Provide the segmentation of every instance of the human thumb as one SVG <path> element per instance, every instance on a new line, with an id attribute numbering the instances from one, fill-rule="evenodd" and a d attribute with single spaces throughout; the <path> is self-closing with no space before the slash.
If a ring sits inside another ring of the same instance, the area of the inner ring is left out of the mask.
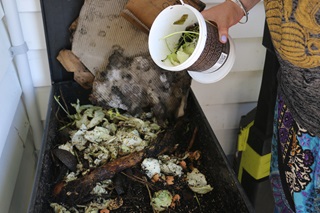
<path id="1" fill-rule="evenodd" d="M 223 28 L 222 29 L 218 28 L 219 34 L 219 41 L 222 43 L 226 43 L 228 39 L 228 30 Z"/>

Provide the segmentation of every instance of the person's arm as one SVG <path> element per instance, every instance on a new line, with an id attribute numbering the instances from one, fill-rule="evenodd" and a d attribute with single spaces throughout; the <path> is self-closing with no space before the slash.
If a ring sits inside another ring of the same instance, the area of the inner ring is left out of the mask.
<path id="1" fill-rule="evenodd" d="M 206 20 L 212 21 L 216 23 L 218 27 L 220 42 L 224 43 L 227 42 L 228 34 L 228 29 L 239 22 L 245 14 L 241 7 L 236 3 L 230 0 L 226 0 L 226 1 L 203 11 L 202 10 L 202 14 Z M 255 6 L 260 0 L 240 0 L 243 6 L 246 11 L 247 12 Z"/>

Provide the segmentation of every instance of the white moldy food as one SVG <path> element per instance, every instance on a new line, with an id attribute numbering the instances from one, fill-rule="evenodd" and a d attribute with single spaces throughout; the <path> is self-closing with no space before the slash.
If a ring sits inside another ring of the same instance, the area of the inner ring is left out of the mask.
<path id="1" fill-rule="evenodd" d="M 178 166 L 179 162 L 178 159 L 174 158 L 169 157 L 171 156 L 165 155 L 160 155 L 158 159 L 150 158 L 145 158 L 141 165 L 142 168 L 145 172 L 148 177 L 151 178 L 156 174 L 160 174 L 162 173 L 166 175 L 181 176 L 183 173 L 183 169 L 179 164 Z"/>
<path id="2" fill-rule="evenodd" d="M 142 163 L 141 165 L 142 169 L 146 172 L 146 175 L 150 178 L 151 178 L 156 174 L 160 174 L 160 164 L 158 160 L 153 158 L 145 158 Z"/>
<path id="3" fill-rule="evenodd" d="M 162 155 L 158 157 L 159 161 L 160 161 L 160 165 L 161 171 L 162 172 L 167 175 L 171 175 L 178 176 L 180 177 L 183 173 L 183 169 L 179 164 L 178 166 L 179 162 L 176 158 L 171 158 L 170 156 L 166 155 Z"/>

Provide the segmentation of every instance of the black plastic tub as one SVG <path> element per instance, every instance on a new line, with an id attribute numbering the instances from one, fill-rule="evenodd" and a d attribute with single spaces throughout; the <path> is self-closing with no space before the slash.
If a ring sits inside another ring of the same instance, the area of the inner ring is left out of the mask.
<path id="1" fill-rule="evenodd" d="M 61 143 L 61 136 L 58 130 L 60 127 L 58 117 L 64 114 L 63 110 L 58 110 L 59 106 L 54 99 L 55 95 L 62 95 L 67 104 L 76 103 L 77 98 L 82 103 L 89 103 L 89 98 L 90 91 L 84 89 L 72 80 L 72 75 L 64 70 L 56 59 L 59 51 L 63 48 L 70 48 L 69 35 L 68 29 L 70 25 L 77 17 L 84 1 L 76 0 L 41 0 L 47 46 L 52 82 L 52 89 L 49 99 L 45 131 L 43 137 L 42 146 L 40 151 L 31 200 L 30 200 L 28 212 L 34 212 L 41 213 L 53 211 L 50 205 L 54 182 L 55 167 L 52 160 L 51 151 L 57 144 Z M 250 203 L 227 160 L 221 147 L 192 91 L 189 96 L 186 115 L 193 123 L 193 125 L 198 127 L 198 132 L 194 144 L 194 149 L 200 150 L 202 154 L 201 165 L 206 168 L 206 177 L 209 183 L 214 189 L 209 193 L 201 197 L 200 202 L 201 207 L 196 212 L 202 212 L 206 213 L 217 212 L 254 212 Z M 140 209 L 139 211 L 129 211 L 132 212 L 152 212 L 152 210 L 144 211 Z M 144 204 L 149 206 L 149 201 Z M 192 212 L 188 210 L 183 212 Z"/>

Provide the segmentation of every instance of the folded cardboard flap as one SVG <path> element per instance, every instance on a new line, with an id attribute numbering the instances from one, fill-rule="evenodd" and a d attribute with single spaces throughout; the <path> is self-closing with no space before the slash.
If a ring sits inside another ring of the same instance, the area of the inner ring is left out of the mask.
<path id="1" fill-rule="evenodd" d="M 79 57 L 75 56 L 71 50 L 64 49 L 59 52 L 57 59 L 68 72 L 73 72 L 74 74 L 74 80 L 78 83 L 84 88 L 87 89 L 91 89 L 93 84 L 94 78 L 93 74 L 86 68 L 78 58 Z"/>
<path id="2" fill-rule="evenodd" d="M 173 1 L 171 0 L 149 0 L 145 1 L 135 0 L 129 0 L 121 14 L 121 15 L 131 23 L 140 29 L 144 32 L 148 32 L 153 22 L 157 16 L 162 10 L 171 5 L 180 4 L 182 3 L 178 0 Z M 198 10 L 201 11 L 206 7 L 206 4 L 201 1 L 197 0 L 184 0 L 184 3 L 188 4 L 192 6 Z"/>

